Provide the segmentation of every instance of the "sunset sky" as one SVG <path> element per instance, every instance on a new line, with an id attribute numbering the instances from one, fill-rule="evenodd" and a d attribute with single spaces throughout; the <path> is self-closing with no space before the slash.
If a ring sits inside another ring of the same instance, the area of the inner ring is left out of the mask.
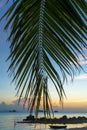
<path id="1" fill-rule="evenodd" d="M 13 83 L 11 84 L 12 77 L 9 77 L 8 73 L 7 72 L 10 62 L 11 61 L 6 61 L 7 57 L 8 57 L 10 52 L 9 53 L 9 48 L 10 42 L 6 41 L 7 37 L 8 37 L 9 31 L 4 31 L 4 26 L 6 21 L 5 19 L 0 22 L 0 105 L 4 102 L 8 105 L 12 103 L 18 98 L 14 95 L 16 94 L 15 87 L 15 83 Z M 73 83 L 68 76 L 68 83 L 65 83 L 64 86 L 65 91 L 67 98 L 64 99 L 64 108 L 70 110 L 70 109 L 74 110 L 78 110 L 87 111 L 86 109 L 87 107 L 87 60 L 83 60 L 81 56 L 80 57 L 80 62 L 83 67 L 85 71 L 86 72 L 81 71 L 79 75 L 78 72 L 74 79 Z M 59 106 L 59 100 L 55 90 L 53 89 L 53 85 L 50 81 L 49 83 L 50 89 L 52 97 L 53 97 L 53 103 L 55 107 Z M 10 5 L 5 5 L 6 1 L 7 0 L 0 0 L 0 18 L 2 15 L 6 10 L 9 6 Z M 84 51 L 86 54 L 87 56 L 87 50 L 84 49 Z"/>

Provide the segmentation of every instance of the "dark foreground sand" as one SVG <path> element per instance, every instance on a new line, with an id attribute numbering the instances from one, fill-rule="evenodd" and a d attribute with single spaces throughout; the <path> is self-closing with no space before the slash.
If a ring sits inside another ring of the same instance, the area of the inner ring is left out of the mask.
<path id="1" fill-rule="evenodd" d="M 71 128 L 66 130 L 87 130 L 87 128 L 85 127 L 83 128 Z"/>

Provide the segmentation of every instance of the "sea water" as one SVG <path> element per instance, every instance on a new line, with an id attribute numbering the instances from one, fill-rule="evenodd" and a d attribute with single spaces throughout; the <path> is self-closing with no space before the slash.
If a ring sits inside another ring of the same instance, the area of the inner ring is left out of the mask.
<path id="1" fill-rule="evenodd" d="M 25 123 L 27 124 L 16 123 L 17 121 L 21 121 L 26 118 L 27 115 L 28 117 L 28 113 L 24 113 L 14 112 L 15 113 L 9 112 L 2 112 L 4 113 L 0 112 L 0 130 L 50 130 L 50 129 L 49 125 L 39 124 L 35 124 Z M 85 113 L 55 113 L 55 117 L 59 118 L 60 117 L 64 116 L 65 115 L 68 117 L 73 117 L 73 116 L 77 117 L 79 116 L 83 116 L 87 117 L 87 114 Z M 87 123 L 83 123 L 85 124 L 68 124 L 67 127 L 70 128 L 83 127 L 87 127 Z M 43 116 L 40 112 L 40 116 L 39 114 L 40 117 Z"/>

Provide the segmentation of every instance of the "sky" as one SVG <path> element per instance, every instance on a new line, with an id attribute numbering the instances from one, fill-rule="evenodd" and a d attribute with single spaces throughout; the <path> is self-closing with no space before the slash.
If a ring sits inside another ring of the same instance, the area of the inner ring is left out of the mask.
<path id="1" fill-rule="evenodd" d="M 67 98 L 64 98 L 64 102 L 63 109 L 61 109 L 61 105 L 59 103 L 59 99 L 57 95 L 55 89 L 54 91 L 53 87 L 50 88 L 51 94 L 54 100 L 53 99 L 53 104 L 55 108 L 61 111 L 83 111 L 87 112 L 87 79 L 87 61 L 82 59 L 81 55 L 80 57 L 80 62 L 83 67 L 85 71 L 86 72 L 81 71 L 79 75 L 78 73 L 74 78 L 74 79 L 73 83 L 68 77 L 68 83 L 64 84 L 64 87 Z M 6 60 L 10 53 L 9 48 L 10 44 L 11 43 L 7 41 L 7 38 L 9 34 L 9 31 L 4 31 L 4 26 L 6 21 L 4 18 L 0 23 L 0 111 L 4 109 L 8 110 L 9 109 L 15 108 L 19 110 L 22 106 L 17 107 L 17 101 L 18 97 L 14 96 L 16 95 L 15 86 L 14 82 L 13 84 L 11 83 L 12 77 L 9 77 L 9 73 L 7 72 L 10 62 L 11 61 L 6 61 Z M 0 0 L 0 18 L 2 15 L 6 10 L 9 6 L 10 5 L 5 5 L 6 1 L 7 0 Z M 49 86 L 53 86 L 54 85 L 50 82 L 49 81 Z M 84 49 L 85 53 L 87 50 Z"/>

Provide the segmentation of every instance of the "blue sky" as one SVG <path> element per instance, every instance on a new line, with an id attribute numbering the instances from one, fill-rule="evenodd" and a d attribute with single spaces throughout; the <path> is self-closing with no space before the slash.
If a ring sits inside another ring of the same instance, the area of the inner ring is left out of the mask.
<path id="1" fill-rule="evenodd" d="M 0 22 L 0 105 L 4 106 L 3 105 L 2 102 L 3 102 L 7 103 L 5 105 L 9 106 L 9 104 L 13 104 L 13 100 L 14 101 L 18 98 L 14 95 L 16 94 L 15 88 L 15 84 L 13 83 L 12 85 L 11 82 L 12 78 L 9 77 L 7 72 L 10 61 L 7 61 L 6 63 L 7 56 L 8 58 L 10 51 L 9 53 L 9 48 L 10 42 L 6 41 L 7 37 L 8 37 L 9 31 L 4 31 L 4 26 L 6 21 L 5 19 Z M 87 73 L 85 73 L 81 71 L 81 73 L 76 76 L 75 77 L 73 83 L 68 77 L 69 81 L 69 82 L 64 85 L 64 87 L 67 97 L 67 99 L 64 99 L 64 105 L 65 109 L 67 108 L 71 109 L 71 107 L 76 110 L 77 108 L 85 110 L 87 106 Z M 51 87 L 51 93 L 54 100 L 53 99 L 53 103 L 55 106 L 56 107 L 58 106 L 59 108 L 59 101 L 56 93 L 53 87 Z M 5 5 L 6 0 L 0 0 L 0 18 L 1 16 L 9 6 L 10 5 Z M 87 61 L 82 59 L 81 55 L 80 58 L 80 62 L 82 65 L 85 71 L 87 72 Z M 49 86 L 52 86 L 53 86 L 51 82 L 50 81 Z M 85 53 L 87 50 L 84 49 Z"/>

